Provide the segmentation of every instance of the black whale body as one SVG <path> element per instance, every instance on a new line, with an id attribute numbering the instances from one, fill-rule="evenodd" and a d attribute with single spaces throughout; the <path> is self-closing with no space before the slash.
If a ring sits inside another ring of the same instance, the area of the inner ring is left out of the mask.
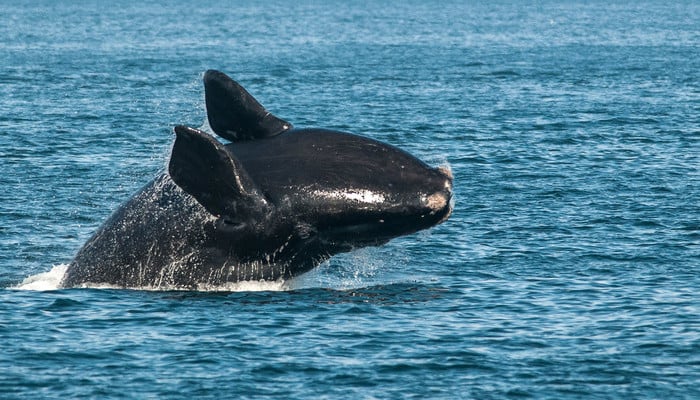
<path id="1" fill-rule="evenodd" d="M 183 126 L 175 127 L 176 138 L 168 168 L 118 209 L 80 250 L 68 267 L 61 286 L 68 287 L 102 284 L 133 288 L 198 288 L 238 281 L 286 279 L 310 270 L 334 254 L 369 245 L 379 245 L 395 237 L 426 229 L 447 219 L 451 213 L 452 177 L 448 170 L 432 168 L 400 149 L 362 136 L 322 129 L 298 129 L 269 113 L 237 83 L 219 71 L 207 71 L 204 79 L 209 124 L 216 133 L 233 143 L 224 145 L 205 132 Z"/>

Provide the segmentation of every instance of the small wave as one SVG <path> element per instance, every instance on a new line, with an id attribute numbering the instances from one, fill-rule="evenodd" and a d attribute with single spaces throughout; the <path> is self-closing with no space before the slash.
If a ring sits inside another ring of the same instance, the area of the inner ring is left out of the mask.
<path id="1" fill-rule="evenodd" d="M 499 70 L 488 72 L 482 75 L 486 76 L 500 78 L 516 77 L 521 75 L 517 71 L 510 69 L 506 69 L 502 70 Z"/>
<path id="2" fill-rule="evenodd" d="M 18 290 L 27 290 L 44 291 L 57 290 L 69 264 L 60 264 L 53 267 L 50 271 L 41 273 L 27 277 L 19 284 L 12 288 Z"/>

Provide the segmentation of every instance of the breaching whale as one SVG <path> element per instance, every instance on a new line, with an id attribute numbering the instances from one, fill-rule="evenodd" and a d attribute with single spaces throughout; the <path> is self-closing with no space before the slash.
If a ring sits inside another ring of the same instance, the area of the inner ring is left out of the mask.
<path id="1" fill-rule="evenodd" d="M 393 238 L 429 228 L 446 220 L 452 212 L 452 175 L 446 168 L 433 168 L 404 151 L 390 145 L 362 136 L 325 129 L 296 129 L 288 122 L 270 113 L 240 85 L 222 72 L 210 70 L 204 74 L 205 99 L 209 124 L 214 133 L 231 143 L 224 144 L 204 131 L 184 126 L 175 127 L 175 140 L 167 169 L 117 209 L 83 246 L 69 265 L 61 283 L 61 287 L 77 287 L 101 284 L 127 288 L 195 289 L 233 282 L 288 279 L 308 271 L 333 255 L 360 247 L 383 244 Z"/>

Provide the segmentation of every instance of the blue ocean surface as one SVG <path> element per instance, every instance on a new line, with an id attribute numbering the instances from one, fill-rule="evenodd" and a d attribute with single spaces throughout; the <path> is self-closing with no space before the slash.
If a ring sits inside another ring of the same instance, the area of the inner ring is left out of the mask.
<path id="1" fill-rule="evenodd" d="M 0 5 L 0 399 L 48 398 L 289 399 L 504 399 L 695 399 L 700 398 L 700 7 L 699 1 L 403 1 L 98 1 L 5 0 Z M 451 219 L 431 230 L 340 256 L 289 282 L 245 283 L 209 292 L 90 289 L 55 290 L 67 263 L 109 214 L 166 166 L 176 124 L 205 125 L 202 73 L 211 67 L 229 73 L 274 113 L 300 127 L 324 127 L 361 134 L 396 145 L 435 165 L 449 165 L 455 177 L 455 208 Z"/>

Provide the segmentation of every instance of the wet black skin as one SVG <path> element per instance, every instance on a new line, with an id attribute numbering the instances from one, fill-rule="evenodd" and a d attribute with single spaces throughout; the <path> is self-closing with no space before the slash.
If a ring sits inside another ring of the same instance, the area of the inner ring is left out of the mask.
<path id="1" fill-rule="evenodd" d="M 368 245 L 380 245 L 393 238 L 436 225 L 450 217 L 452 178 L 447 170 L 432 168 L 400 149 L 362 136 L 321 129 L 295 129 L 288 123 L 270 114 L 234 81 L 218 71 L 208 71 L 204 78 L 210 127 L 219 135 L 234 143 L 224 145 L 206 132 L 178 125 L 168 169 L 118 209 L 83 247 L 69 266 L 62 287 L 102 284 L 134 288 L 146 287 L 194 289 L 236 281 L 286 279 L 308 271 L 335 254 Z"/>

